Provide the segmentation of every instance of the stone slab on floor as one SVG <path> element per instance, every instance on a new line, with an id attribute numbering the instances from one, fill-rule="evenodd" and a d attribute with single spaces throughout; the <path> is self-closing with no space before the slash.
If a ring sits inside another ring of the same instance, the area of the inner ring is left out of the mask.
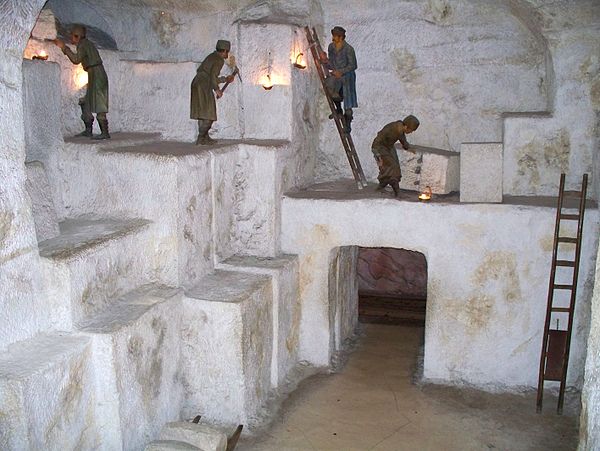
<path id="1" fill-rule="evenodd" d="M 400 162 L 402 173 L 402 179 L 400 183 L 400 189 L 422 192 L 429 186 L 434 194 L 447 194 L 459 190 L 459 165 L 460 155 L 459 153 L 446 150 L 411 144 L 410 148 L 415 152 L 405 150 L 399 145 L 396 146 Z"/>
<path id="2" fill-rule="evenodd" d="M 183 386 L 178 378 L 179 358 L 179 340 L 182 290 L 162 285 L 149 284 L 137 288 L 111 303 L 103 310 L 84 319 L 78 326 L 80 331 L 92 337 L 94 343 L 97 378 L 102 381 L 98 387 L 98 400 L 107 412 L 108 420 L 103 429 L 107 435 L 117 434 L 122 437 L 123 449 L 142 449 L 145 443 L 157 436 L 162 426 L 167 422 L 178 420 L 183 398 Z"/>
<path id="3" fill-rule="evenodd" d="M 218 270 L 199 281 L 196 286 L 185 291 L 183 306 L 185 313 L 181 326 L 182 374 L 186 391 L 183 417 L 191 417 L 200 414 L 207 420 L 231 424 L 247 424 L 267 398 L 271 387 L 272 329 L 272 285 L 269 276 L 239 272 Z"/>
<path id="4" fill-rule="evenodd" d="M 501 203 L 503 199 L 503 143 L 462 143 L 460 155 L 460 202 L 476 202 Z"/>
<path id="5" fill-rule="evenodd" d="M 179 441 L 171 440 L 157 440 L 148 444 L 144 449 L 146 451 L 205 451 L 191 444 Z"/>
<path id="6" fill-rule="evenodd" d="M 192 445 L 204 451 L 225 451 L 227 446 L 227 436 L 222 432 L 210 426 L 201 423 L 183 422 L 173 422 L 165 425 L 161 431 L 159 439 L 164 440 L 170 440 L 184 442 Z"/>
<path id="7" fill-rule="evenodd" d="M 299 335 L 300 305 L 298 301 L 299 289 L 297 256 L 284 254 L 277 257 L 270 258 L 247 256 L 234 256 L 217 265 L 219 268 L 265 275 L 272 277 L 273 301 L 273 352 L 271 368 L 271 383 L 273 387 L 278 387 L 285 382 L 287 376 L 298 361 L 298 345 Z"/>
<path id="8" fill-rule="evenodd" d="M 66 333 L 40 334 L 28 340 L 11 345 L 7 352 L 0 354 L 0 409 L 2 413 L 0 424 L 0 449 L 12 450 L 29 449 L 93 449 L 101 446 L 114 450 L 118 441 L 110 437 L 103 437 L 98 434 L 97 416 L 98 410 L 94 393 L 95 381 L 91 341 L 88 337 Z"/>

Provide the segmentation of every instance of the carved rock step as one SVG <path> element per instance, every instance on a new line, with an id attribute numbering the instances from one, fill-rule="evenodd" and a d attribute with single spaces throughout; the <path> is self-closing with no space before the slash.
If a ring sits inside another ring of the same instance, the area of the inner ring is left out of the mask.
<path id="1" fill-rule="evenodd" d="M 199 414 L 211 421 L 233 424 L 248 424 L 247 420 L 255 414 L 268 395 L 271 386 L 272 326 L 272 285 L 269 276 L 219 270 L 201 279 L 196 286 L 186 291 L 183 300 L 185 316 L 182 320 L 181 344 L 182 354 L 182 369 L 186 394 L 183 415 L 189 417 Z"/>
<path id="2" fill-rule="evenodd" d="M 298 358 L 299 326 L 300 318 L 300 305 L 297 301 L 298 291 L 298 268 L 297 255 L 283 255 L 274 257 L 234 256 L 217 265 L 221 268 L 271 276 L 272 280 L 273 311 L 273 349 L 271 369 L 271 381 L 272 387 L 277 387 L 284 383 L 289 372 L 296 365 Z"/>
<path id="3" fill-rule="evenodd" d="M 0 421 L 0 449 L 91 449 L 99 447 L 97 418 L 99 414 L 94 394 L 95 378 L 92 363 L 92 350 L 90 337 L 65 333 L 39 334 L 28 340 L 11 345 L 7 352 L 0 354 L 0 410 L 2 414 Z M 102 446 L 113 450 L 120 445 L 110 437 L 102 438 Z"/>
<path id="4" fill-rule="evenodd" d="M 105 410 L 103 417 L 107 422 L 101 426 L 105 435 L 122 436 L 123 449 L 141 449 L 150 437 L 156 437 L 162 425 L 179 417 L 183 395 L 182 383 L 178 380 L 179 355 L 179 337 L 181 310 L 181 290 L 165 286 L 149 284 L 137 288 L 107 306 L 104 310 L 82 320 L 79 325 L 81 332 L 93 336 L 98 379 L 102 381 L 98 386 L 98 400 Z"/>
<path id="5" fill-rule="evenodd" d="M 146 219 L 90 219 L 85 217 L 64 221 L 61 225 L 61 232 L 60 236 L 41 242 L 39 246 L 50 296 L 60 297 L 60 301 L 64 304 L 65 315 L 71 317 L 76 322 L 101 310 L 111 301 L 135 287 L 147 282 L 156 280 L 171 283 L 176 281 L 176 268 L 171 264 L 175 257 L 170 250 L 156 252 L 154 248 L 153 232 Z M 66 293 L 70 302 L 64 303 Z"/>

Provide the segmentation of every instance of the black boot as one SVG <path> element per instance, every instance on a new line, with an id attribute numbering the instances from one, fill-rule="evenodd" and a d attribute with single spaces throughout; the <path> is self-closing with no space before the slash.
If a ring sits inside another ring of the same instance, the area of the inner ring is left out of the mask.
<path id="1" fill-rule="evenodd" d="M 393 182 L 391 182 L 390 185 L 391 185 L 394 192 L 394 197 L 398 197 L 399 195 L 399 182 L 395 181 Z"/>
<path id="2" fill-rule="evenodd" d="M 335 107 L 335 114 L 342 116 L 343 112 L 341 105 L 341 102 L 334 101 Z M 335 115 L 331 114 L 329 115 L 329 119 L 333 119 Z"/>
<path id="3" fill-rule="evenodd" d="M 93 139 L 97 140 L 110 139 L 110 136 L 108 128 L 108 120 L 106 119 L 98 119 L 99 127 L 100 125 L 101 134 L 93 137 Z"/>
<path id="4" fill-rule="evenodd" d="M 74 136 L 79 137 L 92 137 L 93 135 L 92 131 L 93 127 L 93 119 L 92 122 L 85 122 L 85 130 Z"/>
<path id="5" fill-rule="evenodd" d="M 387 185 L 387 182 L 383 183 L 385 182 L 379 182 L 379 183 L 376 189 L 377 191 L 381 191 L 384 190 Z"/>
<path id="6" fill-rule="evenodd" d="M 351 131 L 351 123 L 353 119 L 353 113 L 352 109 L 347 109 L 349 110 L 346 110 L 344 115 L 345 121 L 345 129 L 347 133 L 350 133 Z"/>
<path id="7" fill-rule="evenodd" d="M 195 145 L 204 145 L 213 144 L 217 142 L 217 141 L 211 138 L 208 133 L 212 125 L 213 121 L 209 120 L 204 120 L 200 119 L 198 122 L 198 135 Z"/>

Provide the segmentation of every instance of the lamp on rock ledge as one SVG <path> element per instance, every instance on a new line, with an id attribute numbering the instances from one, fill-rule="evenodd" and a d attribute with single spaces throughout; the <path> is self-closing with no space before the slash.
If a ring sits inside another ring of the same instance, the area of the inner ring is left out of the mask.
<path id="1" fill-rule="evenodd" d="M 270 74 L 268 74 L 264 77 L 263 78 L 261 84 L 264 90 L 271 90 L 273 86 L 273 82 L 272 82 Z"/>
<path id="2" fill-rule="evenodd" d="M 296 58 L 294 64 L 293 64 L 295 68 L 301 69 L 301 70 L 306 68 L 306 64 L 303 57 L 304 56 L 302 52 L 296 56 Z"/>
<path id="3" fill-rule="evenodd" d="M 425 190 L 418 196 L 419 200 L 423 201 L 425 202 L 430 200 L 432 195 L 432 191 L 430 186 L 426 186 Z"/>

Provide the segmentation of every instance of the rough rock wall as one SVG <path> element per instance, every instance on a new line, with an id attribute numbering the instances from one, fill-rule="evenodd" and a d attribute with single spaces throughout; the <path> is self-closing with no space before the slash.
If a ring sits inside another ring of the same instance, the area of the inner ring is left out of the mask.
<path id="1" fill-rule="evenodd" d="M 325 26 L 320 36 L 324 44 L 330 42 L 330 29 L 337 24 L 347 29 L 347 41 L 354 46 L 358 59 L 357 82 L 358 107 L 354 114 L 353 137 L 367 177 L 372 180 L 378 172 L 369 147 L 377 132 L 387 123 L 413 113 L 421 120 L 421 126 L 408 140 L 417 144 L 457 151 L 461 142 L 502 141 L 501 113 L 508 111 L 537 111 L 546 109 L 546 53 L 539 40 L 512 14 L 506 2 L 462 0 L 457 1 L 435 0 L 371 2 L 352 0 L 340 7 L 339 2 L 322 0 Z M 317 177 L 328 180 L 351 175 L 335 129 L 327 120 L 327 105 L 320 101 L 320 116 L 323 128 Z"/>
<path id="2" fill-rule="evenodd" d="M 585 382 L 582 394 L 582 412 L 580 420 L 580 442 L 579 449 L 588 451 L 595 450 L 600 448 L 600 254 L 597 259 L 595 279 L 595 286 L 592 299 L 591 316 L 590 320 L 591 324 L 587 345 L 587 358 L 585 368 Z"/>
<path id="3" fill-rule="evenodd" d="M 38 313 L 40 304 L 45 300 L 39 296 L 39 259 L 31 205 L 25 189 L 25 141 L 23 125 L 22 55 L 25 44 L 39 12 L 43 4 L 43 0 L 11 0 L 0 3 L 0 27 L 3 31 L 0 37 L 0 117 L 3 129 L 0 135 L 0 216 L 0 324 L 0 350 L 15 341 L 26 338 L 46 327 L 50 319 Z"/>
<path id="4" fill-rule="evenodd" d="M 505 121 L 504 134 L 504 193 L 520 195 L 556 195 L 561 172 L 567 173 L 567 189 L 576 189 L 580 187 L 582 174 L 586 172 L 592 174 L 594 170 L 594 160 L 600 134 L 598 123 L 598 113 L 600 103 L 600 3 L 588 0 L 578 0 L 574 2 L 561 1 L 549 3 L 533 1 L 528 13 L 538 15 L 538 28 L 548 42 L 548 50 L 552 56 L 554 80 L 553 106 L 550 117 L 526 118 L 513 117 Z M 597 198 L 597 181 L 592 181 L 590 197 Z"/>

